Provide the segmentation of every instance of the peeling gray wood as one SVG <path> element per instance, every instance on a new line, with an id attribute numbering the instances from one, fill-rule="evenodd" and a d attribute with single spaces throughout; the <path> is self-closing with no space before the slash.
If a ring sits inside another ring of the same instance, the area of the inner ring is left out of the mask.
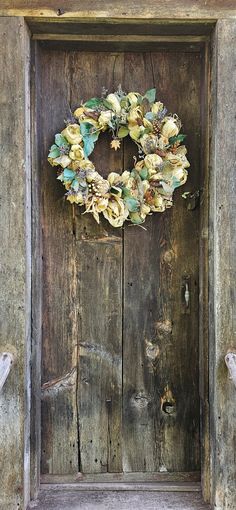
<path id="1" fill-rule="evenodd" d="M 235 140 L 232 134 L 235 130 L 236 106 L 236 55 L 235 51 L 236 41 L 236 21 L 230 21 L 222 20 L 217 23 L 216 31 L 213 44 L 212 105 L 212 118 L 211 123 L 213 131 L 211 150 L 210 223 L 210 347 L 209 360 L 210 372 L 211 434 L 212 480 L 212 500 L 215 510 L 235 510 L 236 498 L 236 467 L 235 456 L 236 434 L 236 419 L 235 388 L 228 376 L 228 371 L 224 359 L 228 350 L 232 350 L 236 329 L 236 296 L 235 292 L 236 270 L 236 186 L 235 171 L 236 165 Z"/>
<path id="2" fill-rule="evenodd" d="M 0 258 L 1 262 L 0 283 L 0 307 L 1 327 L 0 346 L 1 352 L 11 352 L 16 357 L 16 362 L 8 377 L 0 397 L 0 467 L 1 479 L 0 506 L 1 510 L 12 510 L 23 508 L 29 498 L 29 477 L 30 453 L 29 449 L 30 423 L 30 371 L 29 366 L 31 339 L 31 257 L 30 146 L 29 91 L 29 34 L 22 18 L 0 18 L 0 66 L 2 70 L 1 79 L 0 111 L 1 123 L 0 129 L 1 151 L 0 188 L 1 195 L 0 210 Z"/>
<path id="3" fill-rule="evenodd" d="M 14 358 L 12 353 L 6 352 L 4 352 L 0 354 L 0 393 L 2 389 L 10 372 L 13 362 Z"/>

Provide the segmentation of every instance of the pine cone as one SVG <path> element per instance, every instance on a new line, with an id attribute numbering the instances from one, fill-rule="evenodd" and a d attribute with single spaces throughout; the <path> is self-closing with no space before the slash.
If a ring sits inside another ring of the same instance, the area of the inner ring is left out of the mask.
<path id="1" fill-rule="evenodd" d="M 158 133 L 159 135 L 160 129 L 160 124 L 158 120 L 155 120 L 153 123 L 153 133 L 157 135 Z"/>

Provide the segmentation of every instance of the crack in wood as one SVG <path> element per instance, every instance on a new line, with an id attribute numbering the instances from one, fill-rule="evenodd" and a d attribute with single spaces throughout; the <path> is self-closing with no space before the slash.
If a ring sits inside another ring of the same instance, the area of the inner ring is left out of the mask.
<path id="1" fill-rule="evenodd" d="M 54 396 L 55 393 L 72 388 L 76 383 L 76 379 L 77 367 L 73 367 L 71 371 L 68 373 L 60 377 L 47 382 L 42 385 L 41 392 L 41 398 L 44 399 L 48 397 Z"/>

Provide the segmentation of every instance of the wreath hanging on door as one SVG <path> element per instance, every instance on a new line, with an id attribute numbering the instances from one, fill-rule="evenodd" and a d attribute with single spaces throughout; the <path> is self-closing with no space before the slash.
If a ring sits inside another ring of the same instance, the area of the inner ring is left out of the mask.
<path id="1" fill-rule="evenodd" d="M 186 156 L 186 147 L 181 144 L 185 138 L 185 134 L 180 134 L 181 122 L 177 114 L 169 114 L 161 101 L 156 101 L 156 89 L 150 89 L 143 95 L 136 92 L 124 93 L 120 86 L 117 92 L 111 93 L 100 98 L 92 98 L 82 104 L 75 110 L 73 119 L 60 134 L 55 134 L 55 142 L 50 149 L 48 160 L 52 166 L 61 167 L 57 177 L 65 186 L 67 200 L 85 208 L 85 213 L 91 212 L 95 219 L 99 223 L 101 213 L 113 227 L 121 227 L 126 220 L 139 225 L 144 222 L 147 215 L 157 212 L 162 212 L 173 205 L 173 191 L 186 182 L 188 173 L 186 169 L 190 166 Z M 89 157 L 92 153 L 100 134 L 110 129 L 112 135 L 111 148 L 117 151 L 121 146 L 121 140 L 129 135 L 138 147 L 139 158 L 134 157 L 134 167 L 121 173 L 111 172 L 106 179 L 98 172 Z"/>

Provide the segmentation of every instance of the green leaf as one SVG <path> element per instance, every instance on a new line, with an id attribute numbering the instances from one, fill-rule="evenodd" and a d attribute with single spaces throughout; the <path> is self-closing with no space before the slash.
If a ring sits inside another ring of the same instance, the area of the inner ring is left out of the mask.
<path id="1" fill-rule="evenodd" d="M 94 149 L 94 142 L 92 138 L 93 137 L 87 136 L 86 135 L 83 139 L 84 145 L 84 154 L 86 159 L 93 151 Z"/>
<path id="2" fill-rule="evenodd" d="M 83 137 L 90 134 L 91 128 L 94 127 L 93 124 L 92 124 L 88 122 L 81 122 L 80 124 L 80 128 L 81 134 Z"/>
<path id="3" fill-rule="evenodd" d="M 74 171 L 67 168 L 65 168 L 63 172 L 63 175 L 65 179 L 71 180 L 75 177 L 76 173 L 75 171 L 74 173 Z"/>
<path id="4" fill-rule="evenodd" d="M 144 96 L 144 98 L 146 98 L 149 102 L 151 104 L 155 102 L 156 94 L 156 88 L 151 89 L 147 90 Z"/>
<path id="5" fill-rule="evenodd" d="M 50 158 L 54 159 L 60 156 L 60 151 L 58 147 L 57 148 L 52 150 L 52 149 L 51 147 L 50 151 L 48 155 L 48 158 Z"/>
<path id="6" fill-rule="evenodd" d="M 129 133 L 129 131 L 127 127 L 125 126 L 123 126 L 119 128 L 118 132 L 118 136 L 119 138 L 123 138 L 126 137 Z"/>
<path id="7" fill-rule="evenodd" d="M 102 105 L 103 103 L 103 99 L 101 98 L 97 98 L 95 97 L 90 99 L 84 103 L 84 106 L 92 109 L 95 108 L 96 108 Z"/>
<path id="8" fill-rule="evenodd" d="M 137 199 L 131 197 L 127 197 L 125 200 L 125 203 L 127 207 L 130 212 L 137 212 L 139 207 L 139 203 Z"/>
<path id="9" fill-rule="evenodd" d="M 185 139 L 187 135 L 182 134 L 178 134 L 180 135 L 174 136 L 169 138 L 169 141 L 171 145 L 175 144 L 177 142 L 181 142 L 179 143 L 183 142 L 184 138 Z"/>
<path id="10" fill-rule="evenodd" d="M 67 141 L 64 137 L 64 136 L 60 134 L 56 134 L 55 137 L 55 142 L 58 147 L 68 147 L 69 143 Z"/>
<path id="11" fill-rule="evenodd" d="M 146 180 L 148 176 L 148 170 L 145 166 L 144 169 L 143 167 L 139 173 L 140 176 L 142 180 Z"/>
<path id="12" fill-rule="evenodd" d="M 129 197 L 130 195 L 130 189 L 124 186 L 122 189 L 122 196 L 125 197 Z"/>

